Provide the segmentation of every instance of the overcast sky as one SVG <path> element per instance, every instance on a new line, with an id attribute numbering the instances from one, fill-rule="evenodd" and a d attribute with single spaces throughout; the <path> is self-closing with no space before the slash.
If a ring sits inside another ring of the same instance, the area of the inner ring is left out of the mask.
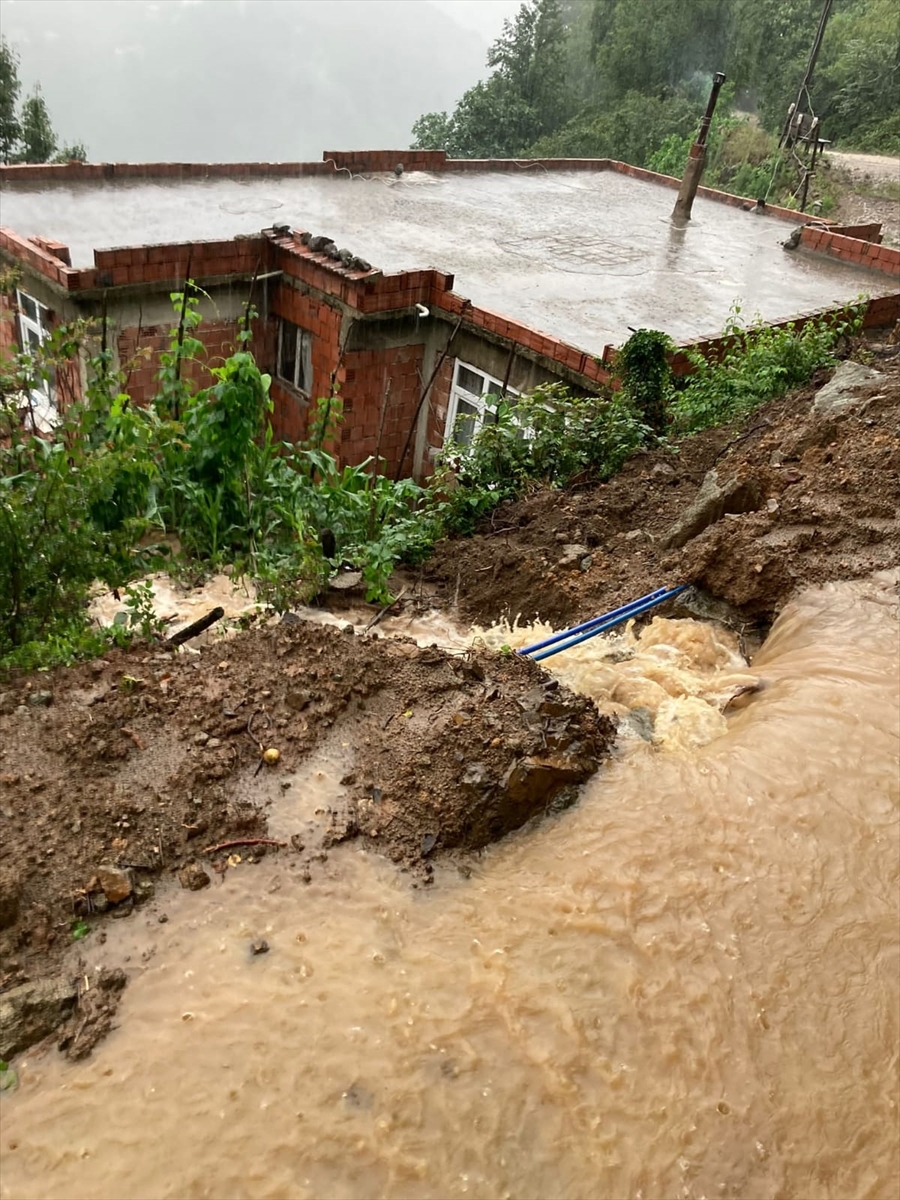
<path id="1" fill-rule="evenodd" d="M 84 142 L 92 161 L 285 161 L 319 159 L 326 149 L 403 149 L 410 144 L 412 123 L 425 111 L 451 109 L 465 90 L 487 74 L 485 59 L 489 44 L 519 7 L 518 0 L 0 0 L 0 30 L 19 53 L 23 95 L 39 81 L 61 142 Z"/>

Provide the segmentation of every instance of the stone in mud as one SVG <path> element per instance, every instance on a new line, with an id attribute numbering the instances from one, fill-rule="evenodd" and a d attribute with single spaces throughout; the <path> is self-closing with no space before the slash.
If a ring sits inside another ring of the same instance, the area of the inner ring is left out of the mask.
<path id="1" fill-rule="evenodd" d="M 851 360 L 844 360 L 836 369 L 830 381 L 819 390 L 812 407 L 813 415 L 821 417 L 830 417 L 841 416 L 854 409 L 862 406 L 870 397 L 870 385 L 877 385 L 885 378 L 882 373 Z M 864 394 L 859 394 L 865 388 Z"/>
<path id="2" fill-rule="evenodd" d="M 210 884 L 210 877 L 199 862 L 194 861 L 185 865 L 178 873 L 179 882 L 183 888 L 190 890 L 200 890 Z"/>
<path id="3" fill-rule="evenodd" d="M 579 543 L 567 543 L 562 545 L 562 554 L 558 561 L 558 567 L 565 569 L 571 569 L 580 568 L 582 561 L 589 556 L 589 549 L 586 545 Z"/>
<path id="4" fill-rule="evenodd" d="M 70 1014 L 76 1003 L 77 991 L 75 984 L 67 979 L 52 978 L 29 982 L 12 989 L 0 996 L 0 1058 L 8 1060 L 53 1033 Z"/>
<path id="5" fill-rule="evenodd" d="M 250 945 L 250 951 L 252 956 L 256 956 L 268 953 L 270 948 L 268 943 L 265 939 L 259 938 L 252 941 Z"/>
<path id="6" fill-rule="evenodd" d="M 714 468 L 707 473 L 695 499 L 679 518 L 660 539 L 660 546 L 664 549 L 679 548 L 727 514 L 738 514 L 756 511 L 761 502 L 762 496 L 758 482 L 752 478 L 741 479 L 736 477 L 721 480 Z"/>
<path id="7" fill-rule="evenodd" d="M 70 1061 L 84 1060 L 113 1027 L 113 1020 L 123 991 L 127 983 L 127 977 L 123 970 L 103 968 L 87 978 L 87 983 L 79 987 L 77 1008 L 63 1031 L 58 1046 Z"/>
<path id="8" fill-rule="evenodd" d="M 53 696 L 51 692 L 47 691 L 37 691 L 30 694 L 28 698 L 28 704 L 33 707 L 49 707 L 53 701 Z"/>
<path id="9" fill-rule="evenodd" d="M 101 864 L 96 871 L 96 879 L 100 889 L 110 904 L 118 904 L 132 895 L 133 885 L 130 872 L 109 864 Z"/>

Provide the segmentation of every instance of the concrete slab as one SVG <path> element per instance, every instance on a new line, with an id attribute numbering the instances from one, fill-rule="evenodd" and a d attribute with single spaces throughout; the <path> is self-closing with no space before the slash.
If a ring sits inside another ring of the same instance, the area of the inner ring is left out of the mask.
<path id="1" fill-rule="evenodd" d="M 4 188 L 1 222 L 22 234 L 55 238 L 69 245 L 75 267 L 92 265 L 92 249 L 121 245 L 230 237 L 281 222 L 328 236 L 386 271 L 433 266 L 456 274 L 456 291 L 476 303 L 517 319 L 598 355 L 606 343 L 621 344 L 631 327 L 659 327 L 678 339 L 721 331 L 733 302 L 740 302 L 745 318 L 758 314 L 768 320 L 787 319 L 799 312 L 896 290 L 884 275 L 780 247 L 792 227 L 786 222 L 699 198 L 689 227 L 676 230 L 669 220 L 675 192 L 662 186 L 609 171 L 594 174 L 523 168 L 521 173 L 425 174 L 394 176 L 120 183 Z"/>

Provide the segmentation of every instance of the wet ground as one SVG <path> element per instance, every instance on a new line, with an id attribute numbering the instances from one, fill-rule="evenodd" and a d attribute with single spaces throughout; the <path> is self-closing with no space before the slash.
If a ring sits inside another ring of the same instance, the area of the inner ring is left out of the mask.
<path id="1" fill-rule="evenodd" d="M 70 246 L 74 265 L 92 265 L 94 247 L 229 237 L 279 223 L 328 236 L 387 272 L 433 266 L 455 274 L 455 290 L 473 301 L 596 354 L 627 339 L 629 326 L 661 328 L 678 340 L 722 330 L 733 302 L 741 303 L 744 315 L 774 320 L 895 289 L 886 276 L 806 253 L 785 254 L 780 245 L 792 230 L 788 222 L 699 198 L 688 228 L 676 229 L 669 220 L 675 195 L 671 189 L 614 172 L 556 171 L 525 165 L 520 172 L 354 177 L 206 181 L 4 188 L 3 223 L 21 234 L 55 238 Z"/>
<path id="2" fill-rule="evenodd" d="M 388 861 L 353 844 L 337 846 L 307 885 L 285 854 L 231 868 L 200 893 L 168 892 L 84 944 L 84 979 L 94 981 L 100 964 L 122 963 L 130 977 L 115 1030 L 86 1064 L 69 1065 L 51 1050 L 18 1059 L 19 1089 L 3 1096 L 1 1195 L 7 1200 L 56 1197 L 295 1200 L 445 1197 L 683 1200 L 894 1200 L 900 1187 L 898 1123 L 898 840 L 897 733 L 900 671 L 895 580 L 882 579 L 809 591 L 787 606 L 751 668 L 764 684 L 713 738 L 666 748 L 637 740 L 583 789 L 579 804 L 469 859 L 464 872 L 437 864 L 431 888 L 414 890 Z M 733 651 L 717 634 L 679 639 L 671 625 L 655 645 L 655 680 L 678 692 L 689 675 L 710 687 Z M 309 780 L 310 799 L 325 806 L 330 784 Z"/>

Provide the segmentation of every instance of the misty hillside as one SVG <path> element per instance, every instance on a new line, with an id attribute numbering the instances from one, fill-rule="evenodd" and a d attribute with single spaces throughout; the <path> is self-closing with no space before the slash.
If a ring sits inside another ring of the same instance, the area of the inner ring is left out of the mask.
<path id="1" fill-rule="evenodd" d="M 427 0 L 188 0 L 153 3 L 129 0 L 1 0 L 1 33 L 19 51 L 23 95 L 39 79 L 60 141 L 84 141 L 92 161 L 223 161 L 319 159 L 324 149 L 405 147 L 413 121 L 423 110 L 447 108 L 484 73 L 486 41 Z"/>

